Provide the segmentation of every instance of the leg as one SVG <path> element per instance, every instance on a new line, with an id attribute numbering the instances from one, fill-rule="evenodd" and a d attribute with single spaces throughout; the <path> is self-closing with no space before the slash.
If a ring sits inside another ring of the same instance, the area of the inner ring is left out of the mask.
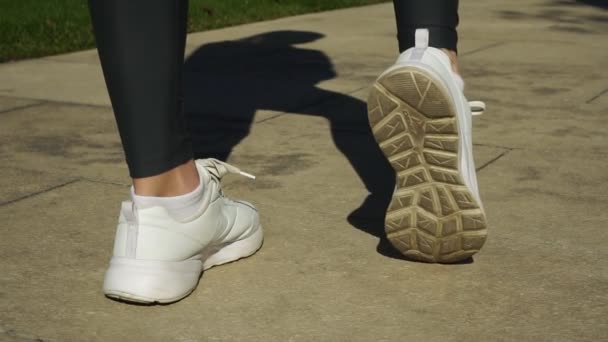
<path id="1" fill-rule="evenodd" d="M 252 205 L 228 200 L 222 193 L 220 182 L 222 176 L 228 172 L 251 176 L 234 167 L 216 160 L 192 160 L 192 146 L 185 124 L 182 102 L 181 79 L 186 33 L 187 0 L 89 0 L 92 19 L 104 74 L 133 182 L 132 201 L 124 201 L 120 212 L 112 258 L 105 276 L 103 290 L 107 296 L 124 300 L 148 303 L 159 302 L 166 303 L 180 300 L 194 290 L 203 270 L 249 256 L 256 252 L 262 244 L 263 235 L 257 212 Z"/>
<path id="2" fill-rule="evenodd" d="M 453 70 L 458 74 L 457 58 L 457 47 L 458 37 L 456 29 L 459 21 L 458 10 L 459 0 L 393 0 L 397 26 L 399 49 L 402 52 L 414 46 L 414 33 L 417 28 L 428 28 L 430 37 L 429 46 L 442 49 L 447 54 L 451 61 Z"/>
<path id="3" fill-rule="evenodd" d="M 100 58 L 129 168 L 136 194 L 151 196 L 174 196 L 192 191 L 198 184 L 198 176 L 193 162 L 191 141 L 186 129 L 183 112 L 181 83 L 186 33 L 187 0 L 158 1 L 132 0 L 90 0 L 89 5 Z"/>

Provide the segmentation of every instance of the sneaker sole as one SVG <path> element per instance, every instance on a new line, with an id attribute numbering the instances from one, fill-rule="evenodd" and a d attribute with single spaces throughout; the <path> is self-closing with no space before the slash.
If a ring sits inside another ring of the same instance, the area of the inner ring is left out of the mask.
<path id="1" fill-rule="evenodd" d="M 193 292 L 197 285 L 202 272 L 212 267 L 236 261 L 254 254 L 260 249 L 263 243 L 263 231 L 260 226 L 252 235 L 246 238 L 212 250 L 205 251 L 200 255 L 188 260 L 171 262 L 166 261 L 142 260 L 120 257 L 113 257 L 110 262 L 110 266 L 106 273 L 103 289 L 106 296 L 121 301 L 144 304 L 160 303 L 165 304 L 179 301 Z"/>
<path id="2" fill-rule="evenodd" d="M 375 82 L 368 98 L 368 118 L 374 137 L 396 173 L 396 189 L 385 216 L 385 232 L 392 245 L 408 258 L 428 262 L 453 263 L 467 259 L 479 251 L 486 239 L 486 217 L 470 190 L 464 183 L 458 164 L 460 153 L 458 122 L 455 106 L 449 92 L 438 78 L 425 69 L 409 66 L 405 66 L 390 71 Z"/>

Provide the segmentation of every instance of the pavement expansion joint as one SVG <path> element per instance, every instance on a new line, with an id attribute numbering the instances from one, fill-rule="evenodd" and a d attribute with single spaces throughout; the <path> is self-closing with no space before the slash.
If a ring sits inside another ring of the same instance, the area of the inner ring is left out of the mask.
<path id="1" fill-rule="evenodd" d="M 32 103 L 24 105 L 18 106 L 13 107 L 5 109 L 0 111 L 0 114 L 6 113 L 14 111 L 26 109 L 39 106 L 44 104 L 47 102 L 45 101 L 40 101 L 38 102 Z"/>
<path id="2" fill-rule="evenodd" d="M 72 184 L 80 181 L 82 179 L 72 179 L 72 180 L 53 186 L 46 189 L 28 194 L 5 202 L 0 202 L 0 207 L 15 203 L 20 201 L 26 199 L 42 194 L 61 188 Z"/>

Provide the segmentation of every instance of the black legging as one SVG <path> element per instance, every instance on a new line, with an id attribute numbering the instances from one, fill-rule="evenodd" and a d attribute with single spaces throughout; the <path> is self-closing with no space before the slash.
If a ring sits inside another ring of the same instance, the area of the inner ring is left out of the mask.
<path id="1" fill-rule="evenodd" d="M 186 35 L 188 0 L 88 0 L 101 63 L 116 119 L 131 177 L 138 178 L 156 175 L 180 165 L 193 158 L 192 145 L 185 122 L 182 92 L 182 72 Z M 458 23 L 458 0 L 394 0 L 400 52 L 414 46 L 414 29 L 424 27 L 430 30 L 430 46 L 456 50 L 457 40 L 456 27 Z"/>
<path id="2" fill-rule="evenodd" d="M 393 0 L 396 18 L 399 47 L 401 53 L 414 45 L 415 30 L 418 28 L 429 28 L 429 45 L 434 47 L 447 49 L 457 51 L 457 41 L 458 39 L 456 29 L 459 20 L 458 13 L 459 0 Z"/>

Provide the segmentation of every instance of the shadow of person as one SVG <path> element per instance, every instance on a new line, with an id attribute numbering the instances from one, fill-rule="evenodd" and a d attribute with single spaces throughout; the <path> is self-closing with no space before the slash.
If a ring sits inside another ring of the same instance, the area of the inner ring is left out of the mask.
<path id="1" fill-rule="evenodd" d="M 608 9 L 608 2 L 607 2 L 604 0 L 576 0 L 576 2 L 581 3 L 585 5 L 593 6 L 598 7 L 604 9 Z"/>
<path id="2" fill-rule="evenodd" d="M 401 256 L 384 239 L 384 216 L 394 188 L 394 172 L 388 163 L 375 142 L 368 124 L 366 103 L 351 96 L 316 87 L 319 82 L 337 77 L 332 61 L 321 51 L 294 46 L 324 38 L 320 33 L 299 31 L 273 31 L 235 40 L 212 43 L 201 46 L 186 59 L 184 71 L 184 94 L 185 112 L 188 117 L 196 159 L 212 157 L 226 160 L 235 146 L 248 135 L 257 110 L 268 110 L 326 117 L 330 121 L 334 144 L 348 160 L 370 193 L 362 205 L 349 214 L 347 219 L 355 227 L 380 238 L 378 250 L 381 254 L 393 257 Z"/>

